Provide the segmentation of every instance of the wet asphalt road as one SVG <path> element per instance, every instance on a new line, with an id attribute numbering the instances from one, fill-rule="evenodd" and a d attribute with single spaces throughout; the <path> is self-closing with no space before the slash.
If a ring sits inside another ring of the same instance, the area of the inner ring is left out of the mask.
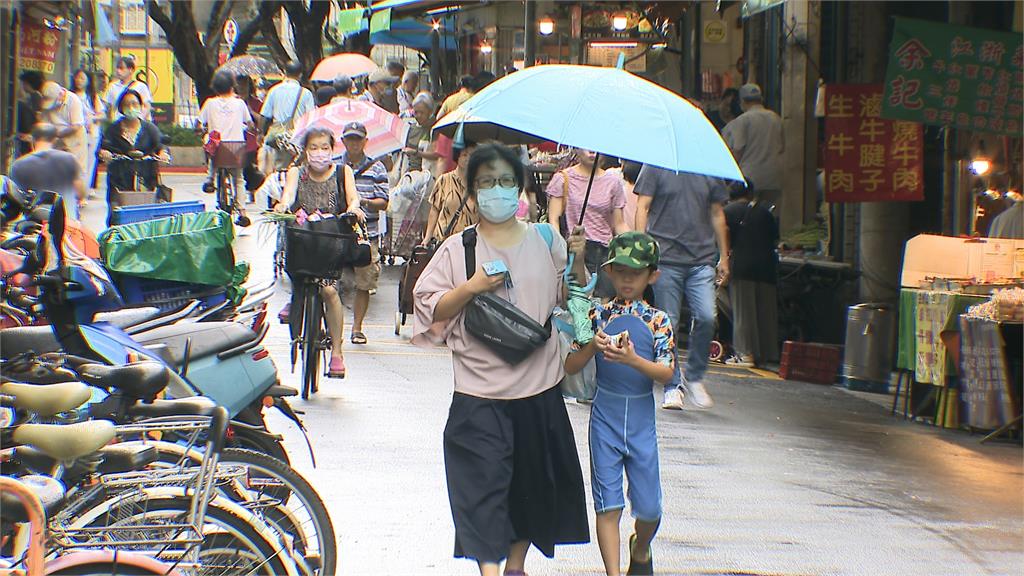
<path id="1" fill-rule="evenodd" d="M 1024 575 L 1024 464 L 1019 444 L 978 444 L 979 437 L 908 422 L 889 415 L 885 396 L 852 393 L 840 388 L 782 381 L 768 374 L 713 366 L 708 387 L 717 403 L 713 411 L 658 412 L 665 514 L 654 548 L 657 574 L 846 575 Z M 340 545 L 339 575 L 452 575 L 477 573 L 470 562 L 451 559 L 453 532 L 444 478 L 441 437 L 451 396 L 451 361 L 446 349 L 418 349 L 408 344 L 411 322 L 394 335 L 398 268 L 385 268 L 379 292 L 373 297 L 365 331 L 371 342 L 363 346 L 345 345 L 349 377 L 344 381 L 324 380 L 312 401 L 294 403 L 302 410 L 318 460 L 313 469 L 300 434 L 286 420 L 270 415 L 270 426 L 285 435 L 294 465 L 316 485 L 331 512 Z M 533 551 L 526 567 L 531 575 L 603 574 L 597 543 L 560 548 L 552 561 Z M 262 244 L 255 226 L 237 241 L 237 253 L 253 265 L 252 279 L 270 278 L 272 243 Z M 300 376 L 289 371 L 287 330 L 275 322 L 266 341 L 285 384 L 298 387 Z M 587 406 L 567 404 L 588 483 Z M 200 176 L 171 175 L 164 180 L 174 188 L 177 200 L 210 198 L 199 193 Z M 98 199 L 85 208 L 85 220 L 96 228 L 102 220 L 104 207 Z M 274 314 L 286 301 L 286 281 L 271 304 Z"/>

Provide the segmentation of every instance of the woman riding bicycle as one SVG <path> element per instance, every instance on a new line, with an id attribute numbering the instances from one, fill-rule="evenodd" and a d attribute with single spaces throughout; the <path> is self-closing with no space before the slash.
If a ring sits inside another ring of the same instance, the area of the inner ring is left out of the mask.
<path id="1" fill-rule="evenodd" d="M 107 128 L 102 137 L 97 156 L 100 161 L 108 164 L 107 183 L 108 223 L 110 207 L 117 203 L 112 202 L 115 190 L 135 190 L 134 180 L 137 173 L 141 179 L 144 187 L 149 190 L 154 190 L 159 182 L 159 170 L 156 162 L 123 162 L 115 161 L 115 156 L 132 158 L 155 157 L 164 162 L 170 162 L 170 157 L 162 142 L 162 135 L 158 127 L 150 121 L 142 119 L 142 96 L 133 89 L 126 89 L 117 100 L 117 110 L 122 116 Z"/>
<path id="2" fill-rule="evenodd" d="M 356 189 L 354 174 L 348 166 L 333 164 L 332 159 L 335 142 L 334 134 L 326 128 L 313 127 L 305 135 L 303 145 L 306 161 L 304 165 L 292 167 L 288 171 L 285 185 L 280 202 L 275 207 L 276 212 L 297 212 L 301 209 L 309 215 L 318 211 L 337 215 L 347 212 L 352 213 L 362 222 L 366 216 L 360 208 L 360 197 Z M 328 373 L 329 377 L 344 378 L 346 373 L 343 354 L 343 342 L 344 316 L 337 283 L 332 282 L 321 285 L 321 296 L 326 308 L 325 317 L 332 344 L 331 358 Z"/>
<path id="3" fill-rule="evenodd" d="M 203 104 L 199 116 L 200 127 L 209 140 L 219 141 L 219 145 L 211 146 L 211 142 L 207 141 L 207 151 L 212 153 L 208 155 L 208 178 L 203 187 L 204 192 L 211 193 L 215 191 L 214 180 L 218 169 L 226 169 L 231 173 L 232 191 L 218 190 L 218 194 L 223 195 L 230 192 L 232 199 L 225 202 L 218 201 L 219 208 L 226 211 L 232 210 L 238 213 L 237 223 L 241 226 L 248 226 L 250 222 L 246 214 L 241 196 L 245 147 L 245 131 L 254 129 L 252 116 L 246 102 L 234 94 L 235 75 L 223 69 L 215 74 L 211 84 L 216 96 L 208 98 Z"/>

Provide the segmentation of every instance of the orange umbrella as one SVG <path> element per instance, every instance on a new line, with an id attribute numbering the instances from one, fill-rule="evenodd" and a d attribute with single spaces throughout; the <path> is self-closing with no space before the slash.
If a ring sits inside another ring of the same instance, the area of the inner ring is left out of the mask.
<path id="1" fill-rule="evenodd" d="M 324 59 L 317 65 L 312 74 L 311 80 L 318 81 L 332 81 L 336 76 L 343 75 L 354 77 L 370 73 L 378 68 L 377 64 L 365 55 L 354 53 L 343 53 L 334 55 Z"/>

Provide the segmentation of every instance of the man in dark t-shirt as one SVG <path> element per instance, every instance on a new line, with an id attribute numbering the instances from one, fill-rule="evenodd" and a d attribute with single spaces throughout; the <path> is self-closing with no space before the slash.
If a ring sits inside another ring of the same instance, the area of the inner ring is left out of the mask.
<path id="1" fill-rule="evenodd" d="M 58 193 L 64 200 L 67 214 L 77 220 L 79 216 L 79 200 L 85 197 L 85 186 L 77 160 L 72 154 L 52 148 L 57 139 L 57 129 L 52 124 L 36 124 L 32 131 L 33 152 L 19 158 L 12 164 L 9 175 L 12 181 L 22 190 L 51 191 Z"/>
<path id="2" fill-rule="evenodd" d="M 640 172 L 633 191 L 638 197 L 635 230 L 646 232 L 657 240 L 661 249 L 660 275 L 654 286 L 655 305 L 668 314 L 677 330 L 683 298 L 687 301 L 693 322 L 690 331 L 685 373 L 681 374 L 677 363 L 673 380 L 665 386 L 665 394 L 662 407 L 666 409 L 683 409 L 683 389 L 697 408 L 710 408 L 714 404 L 703 383 L 708 364 L 710 346 L 715 330 L 715 283 L 726 284 L 729 275 L 728 234 L 722 206 L 728 198 L 728 191 L 723 181 L 706 176 L 672 171 L 645 165 Z"/>

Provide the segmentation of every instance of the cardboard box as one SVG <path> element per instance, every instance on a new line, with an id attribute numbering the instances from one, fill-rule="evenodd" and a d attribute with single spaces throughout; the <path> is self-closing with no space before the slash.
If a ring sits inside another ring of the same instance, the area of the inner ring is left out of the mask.
<path id="1" fill-rule="evenodd" d="M 927 278 L 949 278 L 972 279 L 976 282 L 992 282 L 999 279 L 1024 277 L 1024 240 L 1017 240 L 990 238 L 961 238 L 933 235 L 918 235 L 906 242 L 900 286 L 916 288 Z"/>

